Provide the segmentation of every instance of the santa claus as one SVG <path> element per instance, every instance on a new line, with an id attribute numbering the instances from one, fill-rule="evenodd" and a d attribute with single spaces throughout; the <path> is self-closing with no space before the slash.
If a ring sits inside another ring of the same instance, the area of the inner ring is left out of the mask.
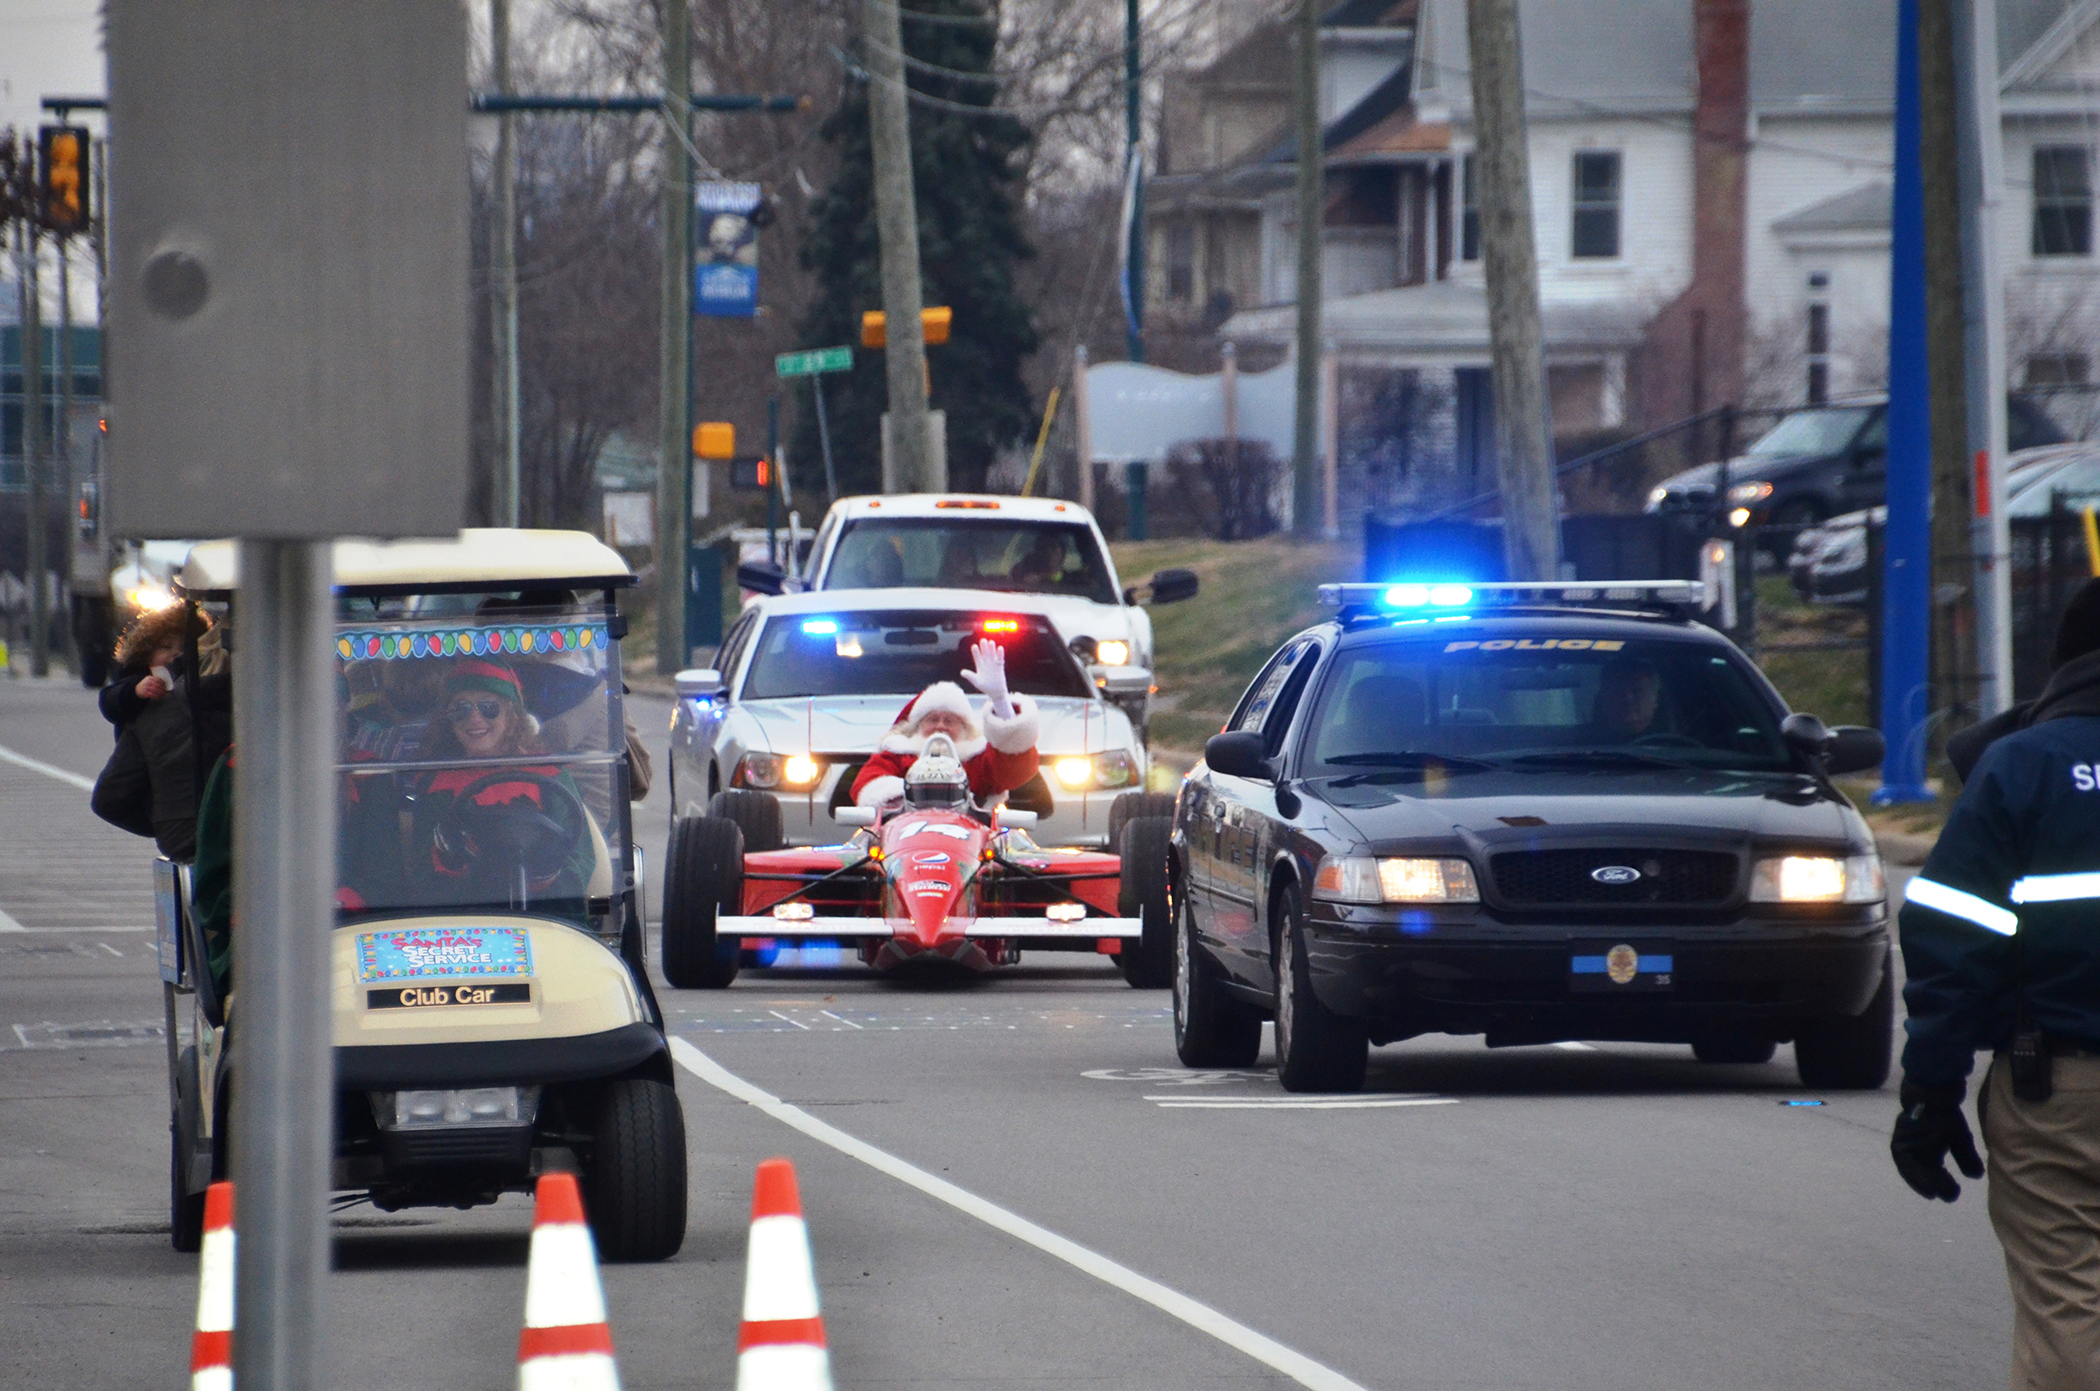
<path id="1" fill-rule="evenodd" d="M 852 784 L 854 804 L 874 808 L 904 797 L 904 776 L 925 749 L 929 738 L 942 734 L 950 740 L 968 776 L 971 793 L 980 804 L 1022 785 L 1035 775 L 1039 761 L 1036 747 L 1039 725 L 1037 708 L 1032 698 L 1008 691 L 1003 650 L 994 640 L 981 639 L 970 650 L 975 667 L 960 674 L 986 696 L 981 718 L 962 689 L 953 682 L 935 682 L 910 702 Z"/>

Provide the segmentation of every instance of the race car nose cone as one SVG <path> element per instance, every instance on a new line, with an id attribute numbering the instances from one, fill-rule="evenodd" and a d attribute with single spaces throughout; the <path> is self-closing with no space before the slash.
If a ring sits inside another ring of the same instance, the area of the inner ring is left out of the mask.
<path id="1" fill-rule="evenodd" d="M 915 936 L 923 946 L 930 947 L 944 938 L 961 935 L 949 923 L 960 885 L 959 878 L 936 873 L 920 873 L 904 876 L 898 887 Z"/>

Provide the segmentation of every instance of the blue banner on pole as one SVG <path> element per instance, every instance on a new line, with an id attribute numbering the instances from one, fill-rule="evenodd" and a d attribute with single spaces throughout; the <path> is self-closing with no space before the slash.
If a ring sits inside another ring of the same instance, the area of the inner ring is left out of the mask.
<path id="1" fill-rule="evenodd" d="M 763 200 L 763 188 L 757 183 L 710 182 L 698 185 L 694 193 L 698 241 L 694 273 L 694 314 L 712 317 L 755 317 L 758 300 L 758 212 Z"/>

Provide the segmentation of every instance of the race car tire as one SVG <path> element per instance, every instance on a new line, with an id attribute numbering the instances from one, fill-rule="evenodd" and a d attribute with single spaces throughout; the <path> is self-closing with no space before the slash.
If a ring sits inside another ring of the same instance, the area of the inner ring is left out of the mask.
<path id="1" fill-rule="evenodd" d="M 1885 963 L 1879 986 L 1864 1012 L 1857 1016 L 1823 1020 L 1803 1027 L 1795 1037 L 1796 1071 L 1803 1086 L 1816 1089 L 1843 1090 L 1875 1090 L 1885 1085 L 1893 1057 L 1894 993 L 1890 967 Z"/>
<path id="2" fill-rule="evenodd" d="M 1138 792 L 1121 794 L 1110 803 L 1107 846 L 1120 847 L 1124 827 L 1130 822 L 1141 817 L 1159 816 L 1171 819 L 1175 811 L 1175 794 Z"/>
<path id="3" fill-rule="evenodd" d="M 654 1261 L 674 1255 L 682 1245 L 687 1223 L 687 1180 L 684 1124 L 680 1105 L 673 1086 L 658 1080 L 627 1078 L 609 1084 L 594 1119 L 592 1156 L 583 1179 L 586 1212 L 600 1256 L 607 1261 Z"/>
<path id="4" fill-rule="evenodd" d="M 1219 967 L 1197 947 L 1192 906 L 1183 898 L 1178 915 L 1179 923 L 1175 936 L 1175 973 L 1173 983 L 1173 1019 L 1177 1056 L 1184 1065 L 1193 1068 L 1245 1068 L 1256 1063 L 1261 1046 L 1262 1015 L 1257 1009 L 1225 994 L 1219 985 Z"/>
<path id="5" fill-rule="evenodd" d="M 1135 988 L 1154 989 L 1170 987 L 1173 977 L 1172 920 L 1168 889 L 1170 819 L 1150 815 L 1127 822 L 1120 840 L 1119 913 L 1141 919 L 1141 937 L 1124 941 L 1117 961 L 1127 982 Z"/>
<path id="6" fill-rule="evenodd" d="M 731 789 L 715 793 L 708 804 L 707 815 L 733 821 L 743 832 L 745 853 L 758 853 L 782 849 L 786 846 L 780 802 L 767 792 L 744 789 Z"/>
<path id="7" fill-rule="evenodd" d="M 1303 910 L 1295 885 L 1284 887 L 1278 902 L 1275 1027 L 1278 1079 L 1287 1092 L 1353 1092 L 1361 1090 L 1367 1070 L 1369 1043 L 1364 1027 L 1329 1010 L 1315 995 L 1303 937 Z"/>
<path id="8" fill-rule="evenodd" d="M 680 818 L 673 825 L 666 861 L 660 931 L 661 965 L 666 981 L 680 989 L 726 989 L 738 975 L 742 938 L 718 938 L 717 914 L 725 908 L 733 912 L 741 903 L 744 842 L 737 824 L 718 817 Z"/>
<path id="9" fill-rule="evenodd" d="M 1692 1046 L 1695 1059 L 1702 1064 L 1762 1064 L 1770 1061 L 1776 1052 L 1776 1041 L 1746 1035 L 1735 1034 L 1718 1036 L 1694 1041 Z"/>
<path id="10" fill-rule="evenodd" d="M 205 1192 L 190 1193 L 187 1188 L 187 1170 L 201 1127 L 201 1110 L 195 1087 L 196 1049 L 192 1046 L 183 1049 L 177 1065 L 177 1103 L 171 1115 L 170 1202 L 171 1245 L 175 1251 L 192 1255 L 202 1250 L 205 1218 Z"/>

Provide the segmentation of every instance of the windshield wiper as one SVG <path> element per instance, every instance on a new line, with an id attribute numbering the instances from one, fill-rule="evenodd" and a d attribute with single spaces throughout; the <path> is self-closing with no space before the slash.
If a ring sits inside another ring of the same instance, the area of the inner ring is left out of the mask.
<path id="1" fill-rule="evenodd" d="M 1678 769 L 1688 768 L 1688 764 L 1643 753 L 1605 749 L 1570 749 L 1515 756 L 1509 762 L 1520 767 L 1548 768 L 1558 766 L 1579 766 Z"/>
<path id="2" fill-rule="evenodd" d="M 1490 770 L 1496 765 L 1486 761 L 1460 756 L 1414 751 L 1398 751 L 1385 753 L 1366 753 L 1337 756 L 1323 760 L 1327 764 L 1366 767 L 1367 771 L 1336 778 L 1334 786 L 1345 787 L 1369 782 L 1388 781 L 1410 781 L 1426 777 L 1432 771 L 1459 773 Z"/>

